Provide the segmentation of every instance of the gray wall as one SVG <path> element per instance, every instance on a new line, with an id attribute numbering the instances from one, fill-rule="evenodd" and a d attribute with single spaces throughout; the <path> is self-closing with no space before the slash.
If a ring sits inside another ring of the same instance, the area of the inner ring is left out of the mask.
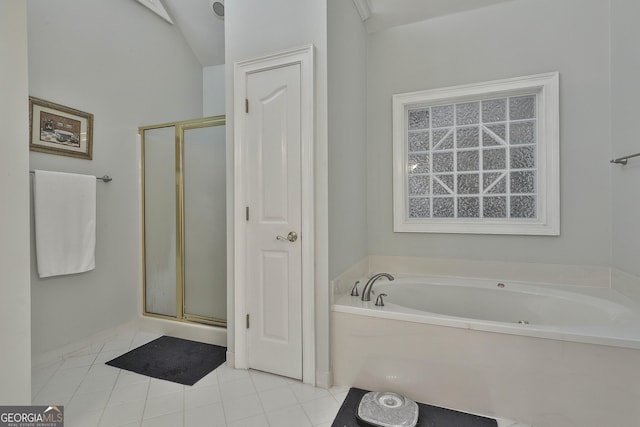
<path id="1" fill-rule="evenodd" d="M 352 1 L 338 0 L 328 0 L 328 31 L 327 35 L 328 53 L 328 100 L 329 233 L 329 277 L 333 278 L 367 255 L 366 166 L 366 48 L 367 32 Z"/>
<path id="2" fill-rule="evenodd" d="M 370 35 L 368 47 L 368 199 L 368 220 L 369 254 L 377 255 L 444 257 L 489 260 L 596 265 L 609 265 L 611 249 L 611 212 L 609 150 L 610 7 L 606 0 L 516 0 L 484 8 L 399 27 Z M 561 237 L 498 236 L 406 233 L 392 233 L 392 119 L 391 98 L 393 94 L 532 74 L 556 70 L 560 72 L 561 160 Z"/>
<path id="3" fill-rule="evenodd" d="M 96 269 L 87 273 L 40 280 L 35 270 L 35 261 L 32 254 L 32 340 L 34 354 L 53 349 L 130 320 L 141 313 L 140 238 L 139 148 L 137 126 L 200 117 L 202 113 L 202 68 L 178 30 L 133 1 L 57 0 L 54 8 L 49 0 L 29 0 L 28 5 L 29 88 L 31 95 L 89 112 L 95 115 L 93 160 L 89 161 L 39 153 L 30 153 L 30 168 L 113 176 L 114 180 L 108 184 L 98 183 Z"/>
<path id="4" fill-rule="evenodd" d="M 0 401 L 2 405 L 29 405 L 31 401 L 31 367 L 29 261 L 29 208 L 28 139 L 27 21 L 26 2 L 19 0 L 5 0 L 0 3 L 0 79 L 0 128 L 2 132 L 0 143 L 0 240 L 0 326 L 0 340 L 2 347 L 0 354 Z"/>
<path id="5" fill-rule="evenodd" d="M 203 117 L 221 115 L 225 115 L 225 64 L 220 65 L 203 67 Z"/>
<path id="6" fill-rule="evenodd" d="M 638 81 L 640 74 L 640 57 L 638 53 L 638 43 L 640 39 L 640 29 L 637 24 L 640 17 L 640 3 L 636 0 L 612 0 L 612 132 L 611 152 L 612 157 L 618 157 L 640 152 L 639 136 L 637 131 L 638 101 L 640 97 L 640 85 Z M 638 222 L 638 212 L 640 212 L 640 192 L 637 187 L 640 182 L 640 158 L 630 160 L 627 166 L 612 165 L 613 225 L 613 267 L 635 274 L 640 276 L 640 226 Z"/>

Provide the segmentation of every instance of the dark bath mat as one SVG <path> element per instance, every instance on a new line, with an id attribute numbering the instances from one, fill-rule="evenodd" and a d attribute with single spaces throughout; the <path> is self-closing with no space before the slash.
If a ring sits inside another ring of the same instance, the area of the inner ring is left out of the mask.
<path id="1" fill-rule="evenodd" d="M 155 378 L 174 382 L 186 385 L 192 385 L 226 361 L 226 347 L 208 344 L 167 336 L 161 337 L 105 363 L 112 366 Z"/>
<path id="2" fill-rule="evenodd" d="M 419 411 L 418 423 L 415 427 L 497 427 L 497 421 L 492 419 L 460 412 L 430 405 L 418 403 Z M 356 415 L 361 398 L 369 391 L 356 388 L 351 388 L 334 421 L 331 427 L 360 427 Z"/>

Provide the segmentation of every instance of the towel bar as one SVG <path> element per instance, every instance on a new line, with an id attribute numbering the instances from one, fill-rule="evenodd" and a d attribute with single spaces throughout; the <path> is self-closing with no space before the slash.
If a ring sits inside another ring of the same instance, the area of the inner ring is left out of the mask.
<path id="1" fill-rule="evenodd" d="M 104 183 L 110 182 L 113 180 L 110 176 L 106 175 L 105 175 L 101 177 L 96 177 L 96 179 L 101 181 L 106 182 Z M 34 174 L 36 172 L 34 171 L 30 171 L 29 170 L 30 174 Z"/>

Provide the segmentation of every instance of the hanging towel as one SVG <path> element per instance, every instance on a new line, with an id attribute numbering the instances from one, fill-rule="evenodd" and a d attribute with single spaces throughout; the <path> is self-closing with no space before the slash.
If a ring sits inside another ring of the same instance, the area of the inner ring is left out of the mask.
<path id="1" fill-rule="evenodd" d="M 95 268 L 96 212 L 96 178 L 93 176 L 35 170 L 34 179 L 34 202 L 36 250 L 38 273 L 41 278 L 52 276 L 85 272 Z"/>

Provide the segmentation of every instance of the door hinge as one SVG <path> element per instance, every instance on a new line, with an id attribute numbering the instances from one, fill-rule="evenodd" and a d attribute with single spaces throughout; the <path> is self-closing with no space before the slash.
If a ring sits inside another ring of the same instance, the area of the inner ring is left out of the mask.
<path id="1" fill-rule="evenodd" d="M 248 314 L 246 314 L 246 329 L 249 329 L 250 327 L 250 315 Z"/>
<path id="2" fill-rule="evenodd" d="M 249 213 L 249 208 L 247 205 L 246 210 L 246 221 L 249 221 L 250 214 Z"/>
<path id="3" fill-rule="evenodd" d="M 248 113 L 249 113 L 249 100 L 247 99 L 245 99 L 245 112 Z"/>

